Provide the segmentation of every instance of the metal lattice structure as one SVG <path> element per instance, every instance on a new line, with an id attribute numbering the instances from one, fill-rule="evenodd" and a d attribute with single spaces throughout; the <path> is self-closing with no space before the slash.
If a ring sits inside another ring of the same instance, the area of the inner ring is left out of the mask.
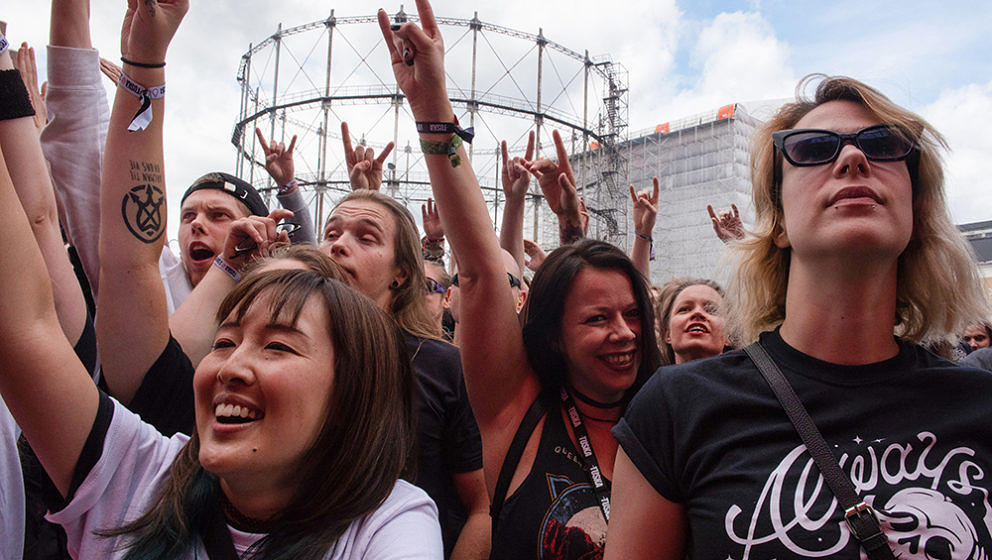
<path id="1" fill-rule="evenodd" d="M 413 208 L 430 197 L 430 186 L 412 116 L 403 95 L 396 85 L 375 15 L 336 17 L 332 9 L 329 18 L 289 28 L 278 27 L 275 33 L 254 45 L 242 56 L 237 77 L 242 89 L 239 113 L 232 139 L 236 152 L 235 173 L 254 184 L 267 197 L 275 189 L 264 170 L 264 155 L 252 132 L 258 126 L 268 138 L 288 142 L 293 135 L 299 136 L 295 153 L 297 179 L 309 195 L 316 223 L 322 224 L 331 206 L 350 190 L 340 139 L 339 122 L 348 121 L 354 144 L 364 144 L 379 153 L 391 139 L 396 145 L 384 171 L 383 190 Z M 554 154 L 551 131 L 557 129 L 565 140 L 570 154 L 582 154 L 597 145 L 596 155 L 578 170 L 576 179 L 591 209 L 594 236 L 624 245 L 628 204 L 624 204 L 627 164 L 619 147 L 626 139 L 627 111 L 626 73 L 620 64 L 603 57 L 593 58 L 547 39 L 539 28 L 537 35 L 481 21 L 477 14 L 471 19 L 437 17 L 446 45 L 447 90 L 460 123 L 476 128 L 476 139 L 469 149 L 475 171 L 497 224 L 501 207 L 499 142 L 506 139 L 512 156 L 523 155 L 529 130 L 537 134 L 537 155 Z M 534 181 L 527 206 L 525 234 L 549 248 L 557 244 L 557 226 Z M 391 17 L 395 22 L 418 21 L 417 16 L 406 14 L 402 8 Z"/>
<path id="2" fill-rule="evenodd" d="M 719 266 L 724 247 L 714 233 L 706 208 L 708 204 L 727 211 L 733 203 L 738 207 L 745 225 L 753 222 L 749 160 L 749 148 L 752 135 L 763 122 L 748 113 L 743 104 L 731 104 L 703 114 L 658 125 L 654 128 L 631 134 L 632 139 L 620 147 L 629 157 L 629 179 L 636 189 L 650 188 L 652 177 L 658 177 L 660 186 L 657 221 L 652 235 L 657 258 L 651 264 L 651 278 L 658 285 L 673 277 L 688 276 L 711 278 L 726 281 Z"/>

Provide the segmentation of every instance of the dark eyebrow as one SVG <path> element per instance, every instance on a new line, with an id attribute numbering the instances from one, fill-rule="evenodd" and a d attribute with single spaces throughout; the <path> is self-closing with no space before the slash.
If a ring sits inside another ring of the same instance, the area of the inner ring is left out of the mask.
<path id="1" fill-rule="evenodd" d="M 359 218 L 355 220 L 361 224 L 372 228 L 380 232 L 383 232 L 383 227 L 377 222 L 368 218 Z M 343 219 L 339 216 L 335 215 L 330 217 L 327 222 L 325 226 L 325 231 L 331 226 L 336 224 Z"/>
<path id="2" fill-rule="evenodd" d="M 265 326 L 265 330 L 283 332 L 294 334 L 298 334 L 304 336 L 308 335 L 293 325 L 282 323 L 270 323 Z M 224 329 L 231 329 L 238 328 L 242 325 L 237 321 L 228 321 L 218 326 L 218 332 Z"/>

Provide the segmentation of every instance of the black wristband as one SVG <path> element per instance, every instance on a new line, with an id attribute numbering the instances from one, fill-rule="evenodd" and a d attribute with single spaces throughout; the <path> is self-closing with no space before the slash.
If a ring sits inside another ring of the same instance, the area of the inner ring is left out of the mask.
<path id="1" fill-rule="evenodd" d="M 416 122 L 417 133 L 438 134 L 454 133 L 467 143 L 471 143 L 474 137 L 474 128 L 462 129 L 457 123 L 439 122 Z"/>
<path id="2" fill-rule="evenodd" d="M 33 116 L 35 112 L 31 103 L 30 96 L 17 69 L 0 71 L 0 121 Z"/>
<path id="3" fill-rule="evenodd" d="M 164 61 L 160 63 L 144 63 L 140 62 L 132 61 L 122 56 L 121 61 L 125 64 L 137 67 L 151 69 L 162 68 L 166 66 L 166 64 Z"/>

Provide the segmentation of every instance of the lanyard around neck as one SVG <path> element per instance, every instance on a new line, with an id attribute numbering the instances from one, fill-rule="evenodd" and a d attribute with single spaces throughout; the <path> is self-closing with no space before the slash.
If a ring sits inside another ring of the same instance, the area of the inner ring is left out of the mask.
<path id="1" fill-rule="evenodd" d="M 570 421 L 579 446 L 579 450 L 583 460 L 583 466 L 591 483 L 605 520 L 609 522 L 610 512 L 610 498 L 597 460 L 585 426 L 570 394 L 564 386 L 559 389 L 562 404 Z"/>

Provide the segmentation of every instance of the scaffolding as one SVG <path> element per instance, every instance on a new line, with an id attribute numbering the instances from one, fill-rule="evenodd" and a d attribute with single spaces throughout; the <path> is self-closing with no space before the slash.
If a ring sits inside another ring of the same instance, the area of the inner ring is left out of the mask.
<path id="1" fill-rule="evenodd" d="M 258 126 L 268 138 L 288 143 L 294 134 L 299 137 L 295 153 L 296 177 L 307 195 L 317 224 L 322 224 L 331 207 L 350 190 L 338 129 L 340 121 L 348 121 L 354 143 L 365 145 L 379 153 L 390 140 L 396 145 L 384 171 L 383 189 L 418 213 L 415 207 L 432 195 L 413 120 L 404 96 L 396 85 L 375 15 L 338 17 L 333 12 L 325 19 L 285 29 L 280 23 L 275 33 L 249 48 L 241 58 L 237 78 L 242 88 L 239 111 L 231 140 L 236 149 L 235 173 L 256 186 L 268 200 L 275 187 L 264 171 L 264 156 L 252 130 Z M 626 184 L 626 160 L 618 146 L 626 140 L 627 120 L 626 70 L 608 57 L 591 57 L 547 39 L 541 28 L 534 34 L 484 22 L 476 15 L 470 19 L 436 17 L 445 39 L 448 94 L 461 124 L 476 128 L 476 140 L 467 148 L 495 224 L 499 223 L 502 206 L 500 140 L 507 140 L 511 156 L 522 156 L 529 131 L 535 131 L 538 157 L 554 153 L 551 131 L 558 130 L 566 141 L 569 153 L 583 153 L 591 143 L 601 147 L 595 166 L 587 166 L 577 179 L 590 205 L 594 235 L 616 242 L 624 240 L 627 209 L 618 196 Z M 557 226 L 534 181 L 526 209 L 524 234 L 545 246 L 557 245 Z M 391 17 L 396 23 L 419 20 L 401 9 Z"/>
<path id="2" fill-rule="evenodd" d="M 631 139 L 620 144 L 616 149 L 625 156 L 629 182 L 638 190 L 652 187 L 652 177 L 658 177 L 660 185 L 657 221 L 652 235 L 656 257 L 651 264 L 651 281 L 659 285 L 672 277 L 693 276 L 722 280 L 718 265 L 724 247 L 714 233 L 706 208 L 708 204 L 717 209 L 729 209 L 732 203 L 738 207 L 745 224 L 753 222 L 753 208 L 750 201 L 749 148 L 751 138 L 761 121 L 749 114 L 741 104 L 731 104 L 703 114 L 658 125 L 652 129 L 631 133 Z M 622 246 L 629 247 L 633 240 L 632 216 L 623 226 L 626 237 Z M 603 148 L 599 147 L 576 158 L 580 162 Z M 629 194 L 624 191 L 622 204 L 628 209 L 631 205 Z"/>

